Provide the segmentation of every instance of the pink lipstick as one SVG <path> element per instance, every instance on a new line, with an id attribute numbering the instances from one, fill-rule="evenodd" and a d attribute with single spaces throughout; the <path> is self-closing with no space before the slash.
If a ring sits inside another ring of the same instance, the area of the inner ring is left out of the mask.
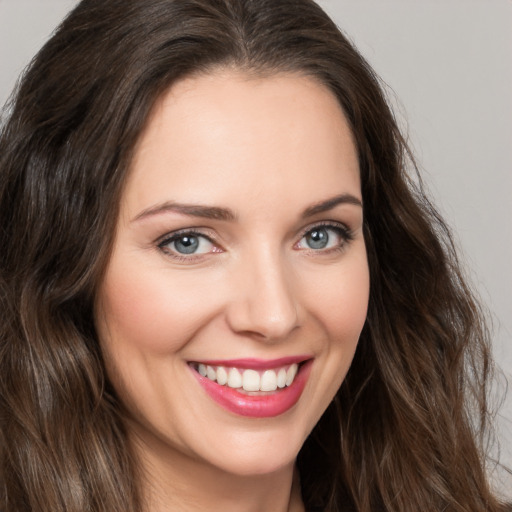
<path id="1" fill-rule="evenodd" d="M 274 417 L 284 413 L 293 407 L 297 403 L 301 396 L 308 379 L 313 361 L 309 356 L 297 356 L 271 360 L 246 359 L 228 360 L 212 360 L 197 362 L 190 362 L 189 366 L 194 376 L 210 398 L 226 410 L 238 415 L 257 418 Z"/>

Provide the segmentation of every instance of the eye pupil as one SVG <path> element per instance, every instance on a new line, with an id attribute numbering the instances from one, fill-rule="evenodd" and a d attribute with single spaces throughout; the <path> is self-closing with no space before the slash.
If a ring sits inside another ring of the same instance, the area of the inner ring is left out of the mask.
<path id="1" fill-rule="evenodd" d="M 317 228 L 309 233 L 306 238 L 307 238 L 307 242 L 310 248 L 316 249 L 320 249 L 325 248 L 328 242 L 329 238 L 328 234 L 326 229 L 321 228 Z"/>
<path id="2" fill-rule="evenodd" d="M 174 244 L 177 251 L 183 254 L 190 254 L 194 253 L 197 249 L 199 245 L 199 241 L 198 237 L 194 236 L 183 236 L 175 240 Z"/>

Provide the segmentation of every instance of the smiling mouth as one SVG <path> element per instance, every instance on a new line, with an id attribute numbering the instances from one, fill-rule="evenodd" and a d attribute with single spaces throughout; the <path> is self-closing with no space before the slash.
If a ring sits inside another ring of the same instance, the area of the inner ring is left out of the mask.
<path id="1" fill-rule="evenodd" d="M 278 416 L 290 410 L 298 402 L 307 383 L 313 362 L 312 356 L 293 356 L 270 361 L 266 360 L 248 359 L 213 361 L 189 361 L 188 365 L 199 384 L 210 398 L 224 409 L 237 415 L 256 418 L 266 418 Z"/>
<path id="2" fill-rule="evenodd" d="M 220 365 L 213 365 L 201 363 L 190 363 L 193 369 L 202 376 L 219 385 L 235 389 L 242 393 L 274 392 L 288 387 L 292 385 L 302 363 L 294 363 L 273 368 L 262 370 L 248 368 L 232 367 Z"/>

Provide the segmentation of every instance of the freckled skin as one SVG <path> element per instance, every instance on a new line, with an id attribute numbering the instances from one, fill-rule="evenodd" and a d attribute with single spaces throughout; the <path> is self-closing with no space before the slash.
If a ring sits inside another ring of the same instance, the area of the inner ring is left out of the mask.
<path id="1" fill-rule="evenodd" d="M 230 70 L 178 81 L 158 102 L 137 147 L 122 201 L 114 249 L 96 303 L 96 321 L 111 380 L 132 416 L 128 427 L 145 462 L 171 481 L 184 493 L 192 484 L 196 493 L 215 494 L 215 475 L 230 475 L 231 479 L 251 477 L 255 489 L 265 481 L 265 494 L 284 501 L 282 482 L 291 482 L 294 461 L 300 447 L 332 399 L 350 365 L 366 315 L 369 289 L 369 275 L 362 229 L 362 207 L 346 203 L 304 220 L 302 212 L 312 205 L 343 193 L 362 199 L 357 156 L 348 126 L 334 95 L 313 80 L 293 74 L 254 79 Z M 191 373 L 188 361 L 246 358 L 272 359 L 308 353 L 315 361 L 300 401 L 288 412 L 273 418 L 245 418 L 225 410 L 208 397 Z M 198 218 L 171 211 L 134 220 L 141 212 L 165 201 L 229 208 L 237 217 L 233 220 Z M 352 240 L 342 240 L 333 230 L 327 231 L 335 248 L 310 249 L 303 233 L 319 223 L 336 223 L 349 228 Z M 189 228 L 206 235 L 199 254 L 187 255 L 176 253 L 176 245 L 158 246 L 168 233 Z M 274 474 L 274 485 L 262 478 Z"/>

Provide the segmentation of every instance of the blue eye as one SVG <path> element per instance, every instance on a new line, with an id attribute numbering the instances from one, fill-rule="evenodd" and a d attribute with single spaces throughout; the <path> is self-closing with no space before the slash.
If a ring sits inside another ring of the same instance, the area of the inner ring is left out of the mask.
<path id="1" fill-rule="evenodd" d="M 173 253 L 180 256 L 204 254 L 214 251 L 214 244 L 205 236 L 197 233 L 187 232 L 186 233 L 176 234 L 171 237 L 164 240 L 159 246 L 165 253 Z"/>
<path id="2" fill-rule="evenodd" d="M 297 247 L 301 249 L 324 250 L 335 248 L 339 248 L 343 246 L 345 242 L 349 241 L 351 238 L 350 234 L 347 229 L 337 226 L 325 225 L 327 226 L 319 225 L 321 226 L 316 226 L 306 232 L 298 243 Z"/>

